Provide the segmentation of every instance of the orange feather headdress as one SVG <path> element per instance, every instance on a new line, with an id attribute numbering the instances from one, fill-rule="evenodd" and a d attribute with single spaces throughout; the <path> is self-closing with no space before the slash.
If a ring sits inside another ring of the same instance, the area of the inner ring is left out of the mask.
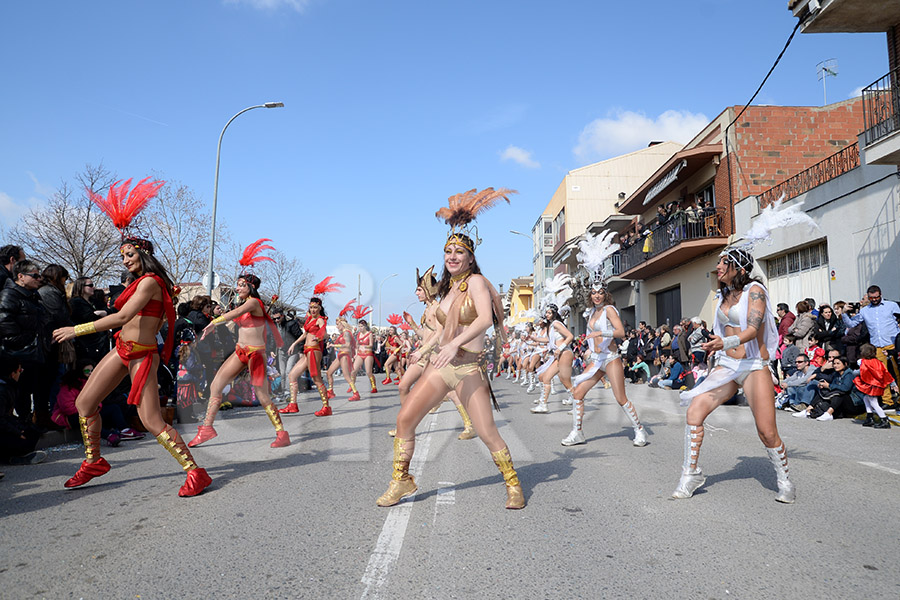
<path id="1" fill-rule="evenodd" d="M 132 179 L 123 181 L 119 180 L 112 184 L 105 199 L 89 189 L 86 190 L 91 201 L 110 217 L 115 227 L 119 230 L 123 240 L 123 245 L 127 242 L 139 250 L 149 254 L 153 254 L 153 244 L 147 240 L 135 237 L 126 238 L 125 231 L 129 226 L 134 218 L 148 205 L 150 200 L 156 196 L 165 181 L 153 181 L 148 183 L 151 177 L 146 177 L 140 181 L 129 191 Z"/>
<path id="2" fill-rule="evenodd" d="M 438 210 L 435 215 L 451 227 L 445 247 L 449 244 L 458 244 L 464 247 L 472 253 L 481 242 L 477 230 L 473 223 L 479 213 L 492 207 L 502 200 L 506 200 L 509 204 L 509 195 L 517 193 L 517 191 L 505 188 L 496 189 L 489 187 L 479 192 L 474 188 L 466 192 L 454 195 L 448 198 L 448 206 Z"/>

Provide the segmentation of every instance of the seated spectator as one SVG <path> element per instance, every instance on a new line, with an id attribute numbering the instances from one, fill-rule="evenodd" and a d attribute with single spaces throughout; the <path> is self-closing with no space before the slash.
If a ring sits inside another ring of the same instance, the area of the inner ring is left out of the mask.
<path id="1" fill-rule="evenodd" d="M 681 380 L 683 377 L 684 369 L 680 363 L 673 356 L 669 355 L 666 358 L 664 367 L 660 374 L 656 379 L 655 386 L 652 378 L 650 382 L 651 387 L 658 387 L 670 389 L 679 389 L 681 386 Z"/>
<path id="2" fill-rule="evenodd" d="M 626 369 L 625 374 L 631 381 L 633 383 L 643 383 L 649 381 L 651 377 L 649 367 L 644 360 L 644 356 L 639 354 L 637 357 L 637 362 L 633 364 L 630 368 Z"/>
<path id="3" fill-rule="evenodd" d="M 818 332 L 810 338 L 810 341 L 804 353 L 809 359 L 813 366 L 817 368 L 822 367 L 825 363 L 825 349 L 819 345 L 819 341 Z"/>
<path id="4" fill-rule="evenodd" d="M 785 345 L 781 353 L 780 364 L 783 376 L 786 378 L 791 376 L 797 371 L 796 362 L 797 357 L 802 354 L 808 361 L 808 357 L 806 357 L 805 353 L 801 353 L 799 348 L 789 340 L 785 340 Z"/>
<path id="5" fill-rule="evenodd" d="M 803 416 L 821 421 L 829 421 L 837 418 L 854 416 L 856 412 L 850 394 L 854 384 L 853 372 L 847 368 L 848 364 L 846 357 L 838 356 L 829 360 L 833 372 L 830 379 L 817 379 L 816 384 L 815 396 L 810 407 L 806 410 L 796 413 L 792 416 Z"/>
<path id="6" fill-rule="evenodd" d="M 0 359 L 0 459 L 10 464 L 36 464 L 44 461 L 48 455 L 43 451 L 34 451 L 42 432 L 30 422 L 24 422 L 16 418 L 13 414 L 18 392 L 17 385 L 20 376 L 23 370 L 19 362 L 9 359 Z"/>
<path id="7" fill-rule="evenodd" d="M 854 387 L 863 394 L 867 417 L 863 425 L 875 428 L 890 429 L 890 423 L 878 401 L 883 395 L 886 388 L 890 387 L 894 392 L 898 392 L 898 385 L 882 362 L 877 357 L 877 350 L 873 344 L 863 344 L 860 350 L 861 354 L 859 375 L 853 381 Z M 873 422 L 872 412 L 876 413 L 880 419 L 878 423 Z"/>
<path id="8" fill-rule="evenodd" d="M 808 387 L 815 374 L 815 369 L 810 366 L 809 358 L 804 354 L 795 353 L 795 365 L 792 374 L 783 380 L 782 386 L 784 391 L 776 401 L 776 407 L 793 412 L 805 412 L 812 402 L 815 395 L 815 389 Z M 790 348 L 797 348 L 791 344 Z M 782 364 L 785 359 L 782 357 Z"/>

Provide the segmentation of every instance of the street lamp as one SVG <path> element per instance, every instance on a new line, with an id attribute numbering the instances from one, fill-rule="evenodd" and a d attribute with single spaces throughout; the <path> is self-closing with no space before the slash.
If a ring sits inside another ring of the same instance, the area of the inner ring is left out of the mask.
<path id="1" fill-rule="evenodd" d="M 522 236 L 528 239 L 532 242 L 533 250 L 533 256 L 532 263 L 534 268 L 534 258 L 538 253 L 537 249 L 537 245 L 534 240 L 533 237 L 521 232 L 514 230 L 509 230 L 510 233 Z"/>
<path id="2" fill-rule="evenodd" d="M 399 275 L 396 273 L 394 273 L 385 278 L 381 283 L 379 287 L 379 324 L 382 323 L 382 289 L 385 282 L 389 279 Z"/>
<path id="3" fill-rule="evenodd" d="M 217 193 L 219 173 L 220 157 L 222 141 L 225 131 L 230 124 L 239 116 L 247 111 L 259 108 L 280 108 L 285 106 L 282 102 L 267 102 L 263 104 L 251 106 L 242 110 L 229 119 L 222 131 L 219 138 L 217 150 L 213 204 L 211 224 L 210 246 L 208 266 L 208 291 L 211 298 L 214 285 L 214 270 L 213 266 L 214 260 L 214 255 L 216 224 Z"/>

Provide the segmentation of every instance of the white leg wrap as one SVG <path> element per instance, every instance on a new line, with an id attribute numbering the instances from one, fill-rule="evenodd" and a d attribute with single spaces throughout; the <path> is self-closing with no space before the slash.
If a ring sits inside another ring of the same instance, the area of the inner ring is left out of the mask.
<path id="1" fill-rule="evenodd" d="M 686 425 L 685 430 L 684 458 L 683 471 L 677 487 L 672 495 L 672 499 L 683 499 L 690 498 L 697 489 L 704 484 L 706 479 L 702 474 L 701 470 L 697 467 L 700 447 L 703 437 L 703 425 L 698 426 Z"/>
<path id="2" fill-rule="evenodd" d="M 790 480 L 786 451 L 783 442 L 780 447 L 774 448 L 766 448 L 767 454 L 775 469 L 777 478 L 778 493 L 776 496 L 776 501 L 784 503 L 794 503 L 796 495 L 794 484 Z"/>

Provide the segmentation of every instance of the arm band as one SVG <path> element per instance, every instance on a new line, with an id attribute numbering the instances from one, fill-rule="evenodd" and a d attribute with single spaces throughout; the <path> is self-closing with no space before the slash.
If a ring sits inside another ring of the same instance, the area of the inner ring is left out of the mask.
<path id="1" fill-rule="evenodd" d="M 614 338 L 614 332 L 612 331 L 604 331 L 601 333 L 601 337 L 610 339 Z"/>
<path id="2" fill-rule="evenodd" d="M 94 322 L 89 322 L 73 326 L 76 338 L 77 337 L 96 333 L 96 328 Z"/>
<path id="3" fill-rule="evenodd" d="M 216 317 L 209 323 L 215 326 L 217 326 L 222 323 L 226 322 L 225 317 L 221 315 Z"/>
<path id="4" fill-rule="evenodd" d="M 723 350 L 725 351 L 736 348 L 740 345 L 740 341 L 738 335 L 731 335 L 723 338 Z"/>

